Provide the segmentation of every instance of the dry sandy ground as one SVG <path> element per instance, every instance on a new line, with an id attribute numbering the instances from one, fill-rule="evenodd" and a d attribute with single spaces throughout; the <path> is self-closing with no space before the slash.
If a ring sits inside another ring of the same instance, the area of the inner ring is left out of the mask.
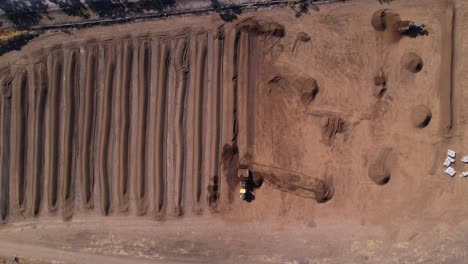
<path id="1" fill-rule="evenodd" d="M 49 32 L 32 41 L 20 51 L 6 54 L 0 58 L 1 103 L 0 206 L 0 256 L 22 256 L 26 261 L 99 262 L 192 262 L 231 263 L 243 261 L 265 263 L 466 263 L 468 199 L 466 194 L 467 179 L 458 177 L 468 167 L 459 160 L 468 147 L 463 138 L 468 116 L 462 103 L 467 95 L 464 86 L 467 2 L 463 1 L 395 1 L 385 5 L 369 0 L 324 5 L 298 18 L 287 8 L 261 9 L 244 13 L 232 23 L 223 23 L 217 15 L 173 17 L 163 20 L 75 30 L 68 33 Z M 247 203 L 238 198 L 238 169 L 248 169 L 264 183 L 256 192 L 255 202 Z M 393 29 L 398 17 L 425 23 L 430 35 L 413 39 L 400 37 Z M 448 148 L 458 151 L 455 178 L 444 174 L 442 165 Z M 374 16 L 389 7 L 386 29 L 380 32 Z M 375 85 L 381 71 L 387 88 Z"/>

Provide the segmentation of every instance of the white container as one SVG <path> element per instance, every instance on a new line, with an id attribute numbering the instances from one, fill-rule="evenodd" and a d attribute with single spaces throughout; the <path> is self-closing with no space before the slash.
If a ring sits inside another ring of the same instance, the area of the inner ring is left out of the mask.
<path id="1" fill-rule="evenodd" d="M 448 150 L 447 152 L 447 156 L 452 157 L 450 158 L 455 158 L 456 154 L 456 152 L 452 150 Z"/>
<path id="2" fill-rule="evenodd" d="M 455 160 L 453 158 L 447 157 L 443 164 L 445 167 L 449 167 L 451 164 L 455 162 Z"/>
<path id="3" fill-rule="evenodd" d="M 456 173 L 456 172 L 454 168 L 450 167 L 448 167 L 445 171 L 445 173 L 451 176 L 452 178 Z"/>

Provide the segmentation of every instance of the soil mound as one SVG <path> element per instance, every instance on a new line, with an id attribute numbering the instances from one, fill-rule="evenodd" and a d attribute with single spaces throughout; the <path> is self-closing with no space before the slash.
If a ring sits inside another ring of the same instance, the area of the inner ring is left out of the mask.
<path id="1" fill-rule="evenodd" d="M 430 122 L 432 118 L 432 114 L 430 109 L 427 106 L 423 105 L 418 105 L 412 109 L 411 119 L 414 126 L 418 128 L 423 128 L 427 126 Z"/>
<path id="2" fill-rule="evenodd" d="M 274 70 L 270 77 L 266 83 L 269 92 L 267 93 L 269 94 L 273 92 L 279 92 L 289 97 L 290 95 L 293 100 L 298 100 L 299 103 L 305 107 L 312 103 L 317 96 L 320 91 L 320 88 L 316 80 L 312 77 L 306 74 L 300 73 L 295 73 L 291 71 L 280 68 L 275 70 Z"/>
<path id="3" fill-rule="evenodd" d="M 385 148 L 380 151 L 378 155 L 376 160 L 372 163 L 368 170 L 368 175 L 371 180 L 375 183 L 379 185 L 383 185 L 387 184 L 390 180 L 392 171 L 396 164 L 397 159 L 395 154 L 391 148 Z"/>
<path id="4" fill-rule="evenodd" d="M 405 69 L 410 72 L 415 73 L 419 72 L 422 70 L 423 66 L 423 62 L 421 58 L 418 54 L 414 53 L 411 52 L 404 55 L 402 59 L 402 64 L 404 68 Z"/>
<path id="5" fill-rule="evenodd" d="M 375 87 L 374 92 L 374 96 L 380 98 L 386 93 L 387 89 L 387 79 L 385 75 L 381 74 L 377 75 L 379 76 L 374 77 L 374 81 Z"/>
<path id="6" fill-rule="evenodd" d="M 380 31 L 384 31 L 386 27 L 384 20 L 386 9 L 382 9 L 375 12 L 372 17 L 371 23 L 375 30 Z"/>
<path id="7" fill-rule="evenodd" d="M 397 31 L 398 29 L 398 25 L 401 20 L 400 16 L 396 11 L 387 9 L 383 9 L 376 11 L 373 15 L 371 21 L 371 23 L 375 30 L 380 31 L 384 31 L 388 30 L 393 31 Z"/>
<path id="8" fill-rule="evenodd" d="M 262 19 L 246 18 L 237 24 L 236 29 L 240 31 L 246 30 L 245 31 L 257 32 L 258 34 L 262 34 L 269 35 L 277 37 L 284 37 L 285 33 L 285 29 L 283 25 L 266 19 Z"/>

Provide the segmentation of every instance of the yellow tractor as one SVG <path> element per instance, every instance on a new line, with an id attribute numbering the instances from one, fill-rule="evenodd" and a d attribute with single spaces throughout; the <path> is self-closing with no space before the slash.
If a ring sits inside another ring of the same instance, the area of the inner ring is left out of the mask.
<path id="1" fill-rule="evenodd" d="M 239 174 L 240 180 L 240 198 L 249 203 L 255 200 L 255 193 L 254 195 L 255 189 L 256 189 L 260 187 L 262 183 L 262 181 L 260 181 L 257 185 L 254 181 L 253 173 L 249 170 L 244 170 L 243 172 Z"/>

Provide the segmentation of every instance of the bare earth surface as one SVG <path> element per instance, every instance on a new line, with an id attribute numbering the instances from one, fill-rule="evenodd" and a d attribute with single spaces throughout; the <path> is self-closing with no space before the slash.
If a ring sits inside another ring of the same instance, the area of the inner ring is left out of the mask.
<path id="1" fill-rule="evenodd" d="M 19 50 L 0 56 L 0 221 L 0 255 L 9 261 L 15 255 L 23 262 L 94 263 L 240 263 L 467 263 L 466 246 L 468 242 L 468 214 L 467 179 L 459 177 L 468 167 L 459 160 L 468 148 L 464 139 L 468 113 L 463 107 L 468 91 L 465 87 L 468 2 L 454 0 L 396 1 L 383 5 L 373 0 L 364 0 L 322 5 L 297 18 L 290 8 L 271 8 L 245 12 L 231 23 L 224 23 L 217 14 L 194 15 L 61 32 L 49 31 Z M 238 169 L 248 169 L 263 182 L 251 204 L 239 199 Z M 413 39 L 399 36 L 394 26 L 399 19 L 408 19 L 426 24 L 430 35 Z M 448 148 L 457 150 L 455 178 L 444 174 L 443 162 Z M 378 15 L 388 7 L 385 30 Z M 386 87 L 377 84 L 386 81 Z"/>

